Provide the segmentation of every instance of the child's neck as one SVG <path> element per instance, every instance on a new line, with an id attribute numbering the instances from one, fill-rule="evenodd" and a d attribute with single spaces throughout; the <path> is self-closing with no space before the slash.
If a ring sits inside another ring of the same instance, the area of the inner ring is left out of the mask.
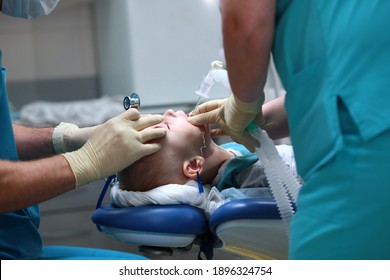
<path id="1" fill-rule="evenodd" d="M 230 158 L 234 157 L 234 155 L 221 147 L 215 144 L 216 145 L 210 145 L 210 147 L 205 154 L 205 164 L 201 175 L 201 179 L 203 183 L 207 184 L 211 183 L 213 179 L 217 176 L 218 172 L 218 171 L 224 162 Z"/>

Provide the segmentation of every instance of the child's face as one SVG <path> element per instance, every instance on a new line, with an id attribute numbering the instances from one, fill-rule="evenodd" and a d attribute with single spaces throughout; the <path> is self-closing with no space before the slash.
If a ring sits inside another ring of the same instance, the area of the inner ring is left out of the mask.
<path id="1" fill-rule="evenodd" d="M 163 115 L 165 121 L 153 127 L 160 127 L 167 128 L 167 135 L 162 140 L 163 149 L 168 145 L 176 151 L 188 151 L 195 148 L 195 151 L 199 151 L 198 155 L 200 155 L 200 148 L 204 145 L 203 140 L 207 146 L 210 140 L 208 127 L 201 127 L 195 126 L 187 122 L 188 115 L 182 111 L 167 110 Z"/>
<path id="2" fill-rule="evenodd" d="M 203 149 L 206 157 L 208 152 L 203 146 L 211 147 L 212 143 L 208 127 L 198 127 L 187 122 L 187 115 L 182 111 L 167 110 L 163 115 L 164 121 L 161 123 L 144 129 L 153 129 L 157 127 L 164 128 L 167 130 L 166 136 L 153 141 L 161 144 L 161 149 L 157 152 L 141 159 L 131 165 L 126 169 L 119 173 L 119 180 L 123 188 L 135 191 L 146 191 L 154 188 L 158 186 L 174 182 L 183 184 L 189 180 L 183 173 L 183 167 L 186 161 L 191 160 L 196 156 L 202 156 Z M 145 174 L 150 174 L 144 178 L 138 174 Z"/>

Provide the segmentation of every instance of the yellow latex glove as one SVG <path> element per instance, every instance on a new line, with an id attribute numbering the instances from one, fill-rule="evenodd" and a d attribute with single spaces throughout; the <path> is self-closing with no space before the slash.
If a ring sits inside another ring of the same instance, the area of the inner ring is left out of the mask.
<path id="1" fill-rule="evenodd" d="M 160 148 L 160 144 L 156 143 L 146 143 L 154 139 L 162 137 L 166 134 L 166 129 L 162 128 L 158 128 L 143 130 L 145 128 L 162 122 L 164 118 L 160 115 L 156 115 L 140 116 L 139 112 L 135 109 L 129 109 L 120 115 L 97 127 L 83 147 L 76 151 L 63 154 L 67 160 L 76 178 L 76 187 L 93 181 L 99 179 L 110 176 L 124 169 L 139 159 L 147 155 L 157 152 Z"/>
<path id="2" fill-rule="evenodd" d="M 217 129 L 212 131 L 212 136 L 219 136 L 226 133 L 236 142 L 243 144 L 246 148 L 252 152 L 254 152 L 256 148 L 260 146 L 259 141 L 250 135 L 250 134 L 246 129 L 249 124 L 256 119 L 256 123 L 261 123 L 262 121 L 261 107 L 263 103 L 264 99 L 263 95 L 255 102 L 248 103 L 240 101 L 239 99 L 232 94 L 229 98 L 220 100 L 214 100 L 204 103 L 191 113 L 191 117 L 187 118 L 189 122 L 195 125 L 215 124 L 219 126 L 220 130 Z"/>
<path id="3" fill-rule="evenodd" d="M 57 126 L 56 126 L 53 132 L 52 139 L 53 146 L 56 153 L 58 154 L 66 152 L 71 152 L 76 150 L 82 147 L 87 141 L 97 126 L 80 128 L 76 125 L 71 123 L 62 122 Z"/>

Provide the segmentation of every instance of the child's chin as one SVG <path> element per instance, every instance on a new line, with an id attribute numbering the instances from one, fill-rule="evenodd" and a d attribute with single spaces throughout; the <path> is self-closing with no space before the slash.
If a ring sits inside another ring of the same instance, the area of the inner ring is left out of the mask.
<path id="1" fill-rule="evenodd" d="M 207 145 L 210 143 L 211 139 L 210 133 L 210 129 L 208 125 L 203 126 L 201 127 L 201 131 L 205 140 Z"/>
<path id="2" fill-rule="evenodd" d="M 209 136 L 210 132 L 210 130 L 209 125 L 205 125 L 203 126 L 199 126 L 200 130 L 205 133 L 205 135 Z"/>

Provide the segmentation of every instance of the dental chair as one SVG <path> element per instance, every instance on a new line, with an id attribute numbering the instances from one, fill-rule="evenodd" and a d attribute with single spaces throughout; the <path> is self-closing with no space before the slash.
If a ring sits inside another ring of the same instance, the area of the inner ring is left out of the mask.
<path id="1" fill-rule="evenodd" d="M 177 250 L 189 250 L 194 245 L 198 245 L 200 249 L 198 257 L 200 260 L 202 252 L 208 260 L 213 258 L 213 248 L 219 248 L 252 259 L 286 259 L 288 248 L 288 236 L 285 225 L 282 221 L 275 201 L 268 198 L 246 198 L 229 201 L 218 208 L 208 219 L 202 210 L 190 205 L 159 205 L 119 208 L 111 204 L 101 206 L 100 204 L 106 192 L 103 191 L 95 211 L 92 216 L 92 220 L 101 232 L 114 239 L 126 243 L 139 245 L 140 251 L 159 253 L 163 252 L 170 254 Z"/>
<path id="2" fill-rule="evenodd" d="M 214 235 L 222 242 L 222 249 L 244 256 L 254 259 L 287 259 L 288 255 L 288 235 L 287 228 L 281 218 L 275 200 L 264 198 L 245 198 L 230 201 L 218 208 L 211 216 L 209 222 L 209 228 Z"/>
<path id="3" fill-rule="evenodd" d="M 296 200 L 296 190 L 285 195 L 283 190 L 274 190 L 275 200 L 270 198 L 245 198 L 232 200 L 222 205 L 208 217 L 198 208 L 188 205 L 156 205 L 120 208 L 110 204 L 101 206 L 107 187 L 105 186 L 95 211 L 92 216 L 92 220 L 100 231 L 113 238 L 122 242 L 139 245 L 141 251 L 164 252 L 171 252 L 175 250 L 189 250 L 193 244 L 200 247 L 199 259 L 202 252 L 208 260 L 213 258 L 213 248 L 219 248 L 253 259 L 288 259 L 288 223 L 295 209 L 294 204 Z M 201 97 L 206 98 L 214 83 L 221 83 L 231 92 L 227 74 L 222 62 L 212 61 L 209 73 L 204 77 L 196 94 L 199 96 L 198 103 Z M 273 154 L 277 152 L 271 141 L 260 132 L 257 137 L 261 137 L 262 148 L 267 146 L 267 160 L 271 159 L 272 165 L 276 162 Z M 139 109 L 140 104 L 139 95 L 133 93 L 130 97 L 125 97 L 123 105 L 126 110 L 131 107 Z M 277 84 L 278 78 L 273 63 L 271 63 L 269 76 L 271 80 L 269 87 L 274 88 L 278 93 L 282 86 Z M 277 173 L 281 170 L 278 165 Z M 271 184 L 272 188 L 276 184 Z"/>

